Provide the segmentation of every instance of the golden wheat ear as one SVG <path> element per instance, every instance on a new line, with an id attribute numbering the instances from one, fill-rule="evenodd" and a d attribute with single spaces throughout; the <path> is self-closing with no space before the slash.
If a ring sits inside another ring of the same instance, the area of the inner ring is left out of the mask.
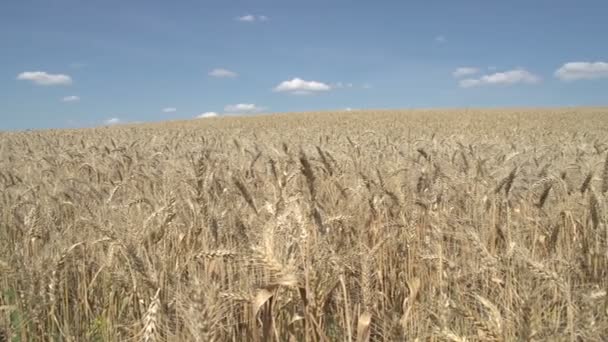
<path id="1" fill-rule="evenodd" d="M 603 169 L 602 178 L 601 193 L 603 194 L 607 192 L 608 190 L 608 153 L 606 153 L 606 155 Z"/>
<path id="2" fill-rule="evenodd" d="M 143 321 L 142 342 L 153 342 L 160 341 L 161 332 L 160 327 L 161 304 L 159 296 L 160 292 L 160 289 L 158 289 L 155 294 L 152 298 L 147 310 L 144 316 Z"/>

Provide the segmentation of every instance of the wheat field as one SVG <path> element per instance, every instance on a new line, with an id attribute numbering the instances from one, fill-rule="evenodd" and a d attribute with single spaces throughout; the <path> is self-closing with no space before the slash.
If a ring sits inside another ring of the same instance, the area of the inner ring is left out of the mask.
<path id="1" fill-rule="evenodd" d="M 608 230 L 606 197 L 608 188 L 608 108 L 565 108 L 561 109 L 491 109 L 325 112 L 208 119 L 81 129 L 0 133 L 0 341 L 530 341 L 606 341 L 608 334 Z"/>

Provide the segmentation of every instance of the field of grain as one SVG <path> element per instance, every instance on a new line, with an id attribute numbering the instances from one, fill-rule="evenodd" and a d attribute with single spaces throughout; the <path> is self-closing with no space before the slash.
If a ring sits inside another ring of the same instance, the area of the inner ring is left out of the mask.
<path id="1" fill-rule="evenodd" d="M 608 335 L 608 255 L 606 198 L 608 187 L 608 108 L 570 108 L 558 109 L 363 111 L 204 119 L 192 121 L 82 129 L 0 133 L 0 341 L 547 341 L 604 341 Z"/>

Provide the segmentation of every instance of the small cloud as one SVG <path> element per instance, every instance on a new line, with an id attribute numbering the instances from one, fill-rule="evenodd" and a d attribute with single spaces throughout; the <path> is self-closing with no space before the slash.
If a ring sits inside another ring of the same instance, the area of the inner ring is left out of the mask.
<path id="1" fill-rule="evenodd" d="M 61 101 L 64 102 L 76 102 L 80 101 L 80 97 L 79 96 L 71 95 L 73 96 L 69 96 L 63 97 Z"/>
<path id="2" fill-rule="evenodd" d="M 107 125 L 115 125 L 123 122 L 118 118 L 114 117 L 106 120 L 103 122 Z"/>
<path id="3" fill-rule="evenodd" d="M 465 88 L 487 85 L 510 85 L 523 83 L 524 84 L 534 84 L 540 82 L 541 78 L 523 69 L 514 69 L 512 70 L 486 75 L 476 79 L 470 78 L 461 80 L 459 83 L 460 87 Z"/>
<path id="4" fill-rule="evenodd" d="M 442 35 L 439 35 L 434 38 L 435 42 L 440 43 L 445 43 L 447 41 L 446 37 Z"/>
<path id="5" fill-rule="evenodd" d="M 263 22 L 268 20 L 268 17 L 264 15 L 259 15 L 245 14 L 247 15 L 240 16 L 236 18 L 237 21 L 246 22 L 257 22 L 255 21 Z"/>
<path id="6" fill-rule="evenodd" d="M 21 80 L 30 81 L 38 85 L 48 86 L 57 85 L 68 85 L 72 84 L 72 80 L 70 76 L 62 74 L 50 74 L 46 72 L 40 71 L 28 71 L 20 73 L 17 77 L 17 80 Z"/>
<path id="7" fill-rule="evenodd" d="M 455 78 L 460 78 L 466 76 L 477 74 L 479 71 L 479 69 L 474 67 L 460 67 L 456 69 L 452 74 Z"/>
<path id="8" fill-rule="evenodd" d="M 267 108 L 262 107 L 258 107 L 254 104 L 246 104 L 242 103 L 240 104 L 228 105 L 224 107 L 224 111 L 228 113 L 255 113 L 260 112 L 266 109 Z"/>
<path id="9" fill-rule="evenodd" d="M 162 112 L 167 113 L 173 113 L 177 111 L 177 108 L 171 107 L 167 107 L 162 109 Z"/>
<path id="10" fill-rule="evenodd" d="M 608 78 L 608 63 L 604 62 L 570 62 L 563 65 L 555 72 L 555 77 L 563 81 L 584 80 L 588 80 L 604 78 Z"/>
<path id="11" fill-rule="evenodd" d="M 252 22 L 256 20 L 256 17 L 254 15 L 248 14 L 246 15 L 245 15 L 238 17 L 237 18 L 238 21 L 247 22 Z"/>
<path id="12" fill-rule="evenodd" d="M 367 83 L 365 84 L 363 84 L 362 87 L 364 89 L 371 89 L 372 87 L 372 85 Z"/>
<path id="13" fill-rule="evenodd" d="M 352 88 L 354 86 L 353 83 L 349 83 L 337 82 L 336 84 L 331 87 L 334 88 Z"/>
<path id="14" fill-rule="evenodd" d="M 226 69 L 221 68 L 217 68 L 212 70 L 207 74 L 210 76 L 220 78 L 234 78 L 238 76 L 238 74 L 237 73 Z"/>
<path id="15" fill-rule="evenodd" d="M 299 78 L 294 78 L 294 79 L 282 82 L 274 88 L 274 92 L 286 92 L 301 95 L 310 94 L 314 92 L 320 92 L 332 90 L 330 85 L 321 82 L 313 81 L 306 81 Z"/>
<path id="16" fill-rule="evenodd" d="M 205 112 L 196 116 L 196 118 L 208 118 L 217 117 L 218 115 L 218 113 L 214 112 Z"/>

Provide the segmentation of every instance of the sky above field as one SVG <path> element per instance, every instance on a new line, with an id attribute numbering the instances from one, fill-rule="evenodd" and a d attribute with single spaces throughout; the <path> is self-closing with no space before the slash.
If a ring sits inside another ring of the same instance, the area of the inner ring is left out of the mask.
<path id="1" fill-rule="evenodd" d="M 0 130 L 61 127 L 84 127 L 108 124 L 278 112 L 391 108 L 404 108 L 608 105 L 608 1 L 537 0 L 495 1 L 362 1 L 320 0 L 300 1 L 278 0 L 219 1 L 113 0 L 93 1 L 71 0 L 3 0 L 0 6 Z"/>

